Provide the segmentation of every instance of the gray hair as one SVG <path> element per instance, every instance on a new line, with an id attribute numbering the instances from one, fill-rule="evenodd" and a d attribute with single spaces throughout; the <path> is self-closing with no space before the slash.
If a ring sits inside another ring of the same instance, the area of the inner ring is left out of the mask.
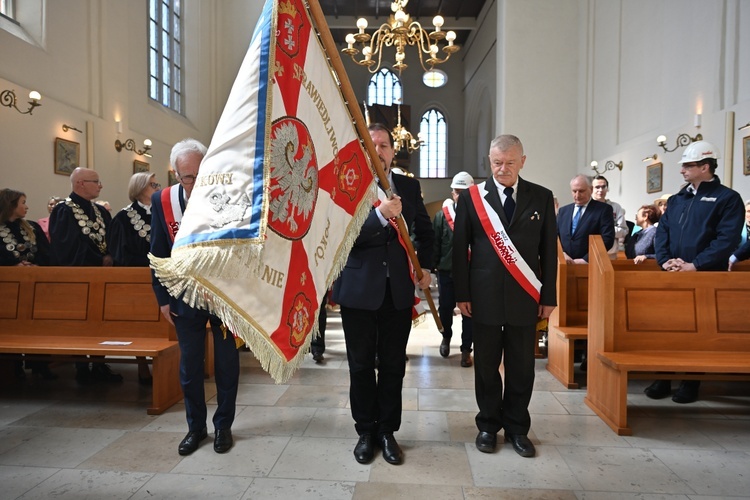
<path id="1" fill-rule="evenodd" d="M 177 161 L 192 153 L 198 153 L 202 156 L 205 156 L 207 149 L 201 142 L 191 138 L 186 138 L 175 144 L 172 149 L 170 155 L 170 165 L 175 172 L 179 174 L 179 171 L 177 167 Z"/>
<path id="2" fill-rule="evenodd" d="M 490 151 L 497 149 L 501 151 L 505 151 L 514 147 L 519 147 L 523 156 L 523 146 L 520 140 L 517 136 L 509 134 L 503 134 L 495 138 L 491 143 L 490 147 Z"/>
<path id="3" fill-rule="evenodd" d="M 577 175 L 571 179 L 570 183 L 571 185 L 578 179 L 583 179 L 586 184 L 589 188 L 592 188 L 592 179 L 589 175 L 579 174 Z"/>
<path id="4" fill-rule="evenodd" d="M 140 172 L 132 175 L 129 182 L 128 191 L 128 196 L 131 202 L 135 202 L 140 194 L 144 191 L 156 174 L 147 172 Z"/>

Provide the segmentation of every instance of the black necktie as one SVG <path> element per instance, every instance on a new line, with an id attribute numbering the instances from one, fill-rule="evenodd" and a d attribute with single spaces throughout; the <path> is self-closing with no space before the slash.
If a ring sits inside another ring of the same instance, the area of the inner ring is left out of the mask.
<path id="1" fill-rule="evenodd" d="M 508 222 L 510 222 L 512 219 L 516 204 L 513 198 L 513 194 L 514 190 L 513 187 L 506 187 L 504 190 L 505 197 L 505 202 L 503 206 Z"/>

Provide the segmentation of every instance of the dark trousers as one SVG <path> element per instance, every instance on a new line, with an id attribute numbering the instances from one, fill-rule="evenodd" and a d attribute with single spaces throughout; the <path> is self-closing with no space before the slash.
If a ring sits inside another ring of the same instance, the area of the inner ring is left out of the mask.
<path id="1" fill-rule="evenodd" d="M 504 428 L 506 433 L 526 435 L 529 431 L 531 422 L 528 407 L 532 395 L 535 372 L 534 344 L 536 340 L 535 333 L 536 325 L 514 326 L 509 325 L 495 326 L 485 325 L 474 322 L 474 346 L 475 392 L 479 411 L 475 419 L 478 429 L 493 434 Z M 498 368 L 504 356 L 505 390 L 503 394 L 503 381 Z"/>
<path id="2" fill-rule="evenodd" d="M 350 396 L 352 416 L 355 422 L 355 428 L 358 433 L 386 434 L 395 432 L 400 428 L 402 407 L 402 384 L 405 371 L 405 353 L 411 326 L 411 308 L 399 310 L 394 308 L 389 286 L 387 287 L 384 301 L 378 309 L 373 311 L 349 308 L 341 306 L 341 317 L 345 336 L 350 375 Z M 377 378 L 375 371 L 375 357 L 377 353 L 378 359 Z"/>
<path id="3" fill-rule="evenodd" d="M 325 333 L 327 321 L 327 314 L 326 305 L 328 301 L 328 292 L 325 293 L 321 304 L 318 318 L 319 336 L 317 337 L 313 337 L 311 341 L 311 352 L 316 353 L 325 353 Z"/>
<path id="4" fill-rule="evenodd" d="M 214 428 L 218 430 L 230 429 L 234 420 L 239 376 L 239 355 L 233 335 L 227 330 L 226 339 L 221 327 L 221 319 L 204 312 L 200 312 L 194 317 L 172 316 L 176 327 L 180 352 L 180 380 L 183 392 L 188 426 L 190 431 L 199 431 L 206 427 L 207 415 L 204 387 L 204 370 L 206 325 L 209 321 L 213 335 L 215 375 L 218 407 L 213 417 Z"/>
<path id="5" fill-rule="evenodd" d="M 438 271 L 439 299 L 438 313 L 442 324 L 444 328 L 443 337 L 450 340 L 452 336 L 453 315 L 456 304 L 454 283 L 450 272 L 444 271 Z M 471 318 L 461 314 L 462 319 L 461 352 L 472 352 L 473 333 L 472 332 L 472 322 Z"/>

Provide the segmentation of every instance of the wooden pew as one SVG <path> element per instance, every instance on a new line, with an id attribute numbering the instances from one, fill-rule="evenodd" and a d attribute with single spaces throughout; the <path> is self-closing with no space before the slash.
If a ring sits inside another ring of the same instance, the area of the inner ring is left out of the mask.
<path id="1" fill-rule="evenodd" d="M 107 362 L 135 362 L 135 356 L 150 358 L 152 365 L 153 387 L 151 406 L 147 410 L 148 414 L 160 414 L 183 398 L 179 382 L 179 349 L 174 328 L 162 317 L 151 286 L 151 274 L 149 268 L 41 267 L 4 267 L 0 279 L 0 353 L 35 355 L 62 355 L 69 359 L 82 355 L 107 356 Z M 105 341 L 126 341 L 128 345 L 105 345 Z"/>
<path id="2" fill-rule="evenodd" d="M 662 271 L 652 259 L 636 266 L 630 261 L 613 261 L 608 258 L 601 237 L 593 237 L 590 242 L 589 291 L 588 387 L 585 401 L 618 435 L 631 435 L 632 431 L 627 422 L 627 395 L 629 378 L 670 379 L 746 380 L 750 378 L 750 326 L 746 309 L 750 303 L 750 264 L 742 263 L 731 272 L 697 272 L 675 273 Z"/>
<path id="3" fill-rule="evenodd" d="M 574 365 L 575 341 L 587 339 L 588 309 L 588 265 L 566 263 L 559 239 L 557 245 L 558 263 L 557 286 L 557 306 L 550 317 L 548 337 L 547 370 L 565 386 L 569 389 L 579 388 L 574 379 Z"/>

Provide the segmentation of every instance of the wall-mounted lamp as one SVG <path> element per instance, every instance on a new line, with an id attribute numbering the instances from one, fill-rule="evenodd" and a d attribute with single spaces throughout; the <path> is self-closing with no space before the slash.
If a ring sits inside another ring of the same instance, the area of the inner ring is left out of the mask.
<path id="1" fill-rule="evenodd" d="M 613 170 L 616 168 L 622 171 L 623 167 L 623 161 L 616 163 L 610 160 L 605 163 L 604 169 L 600 172 L 598 169 L 598 162 L 593 160 L 590 164 L 591 168 L 599 175 L 603 175 L 606 171 Z"/>
<path id="2" fill-rule="evenodd" d="M 23 111 L 16 106 L 17 100 L 15 92 L 12 90 L 5 90 L 0 93 L 0 104 L 7 107 L 16 109 L 19 113 L 31 115 L 35 107 L 41 106 L 40 100 L 42 96 L 36 91 L 31 91 L 29 94 L 30 101 L 28 101 L 29 107 L 26 111 Z"/>
<path id="3" fill-rule="evenodd" d="M 656 154 L 652 154 L 654 155 L 648 156 L 642 159 L 643 162 L 654 161 L 655 161 L 658 159 L 658 155 Z"/>
<path id="4" fill-rule="evenodd" d="M 656 140 L 658 145 L 663 148 L 666 153 L 670 153 L 674 151 L 679 147 L 686 146 L 693 142 L 704 140 L 702 136 L 699 132 L 694 138 L 685 133 L 682 134 L 678 135 L 676 145 L 673 149 L 668 149 L 666 145 L 667 139 L 666 135 L 659 135 Z"/>
<path id="5" fill-rule="evenodd" d="M 745 129 L 750 128 L 750 122 L 749 122 L 743 126 L 739 127 L 738 130 L 739 131 L 741 131 Z"/>
<path id="6" fill-rule="evenodd" d="M 152 156 L 147 152 L 151 150 L 152 142 L 150 139 L 145 139 L 143 142 L 144 146 L 144 150 L 137 150 L 134 139 L 128 139 L 123 143 L 119 139 L 115 141 L 115 149 L 120 153 L 123 149 L 134 152 L 138 155 L 143 155 L 148 157 Z"/>
<path id="7" fill-rule="evenodd" d="M 82 130 L 80 130 L 75 127 L 65 124 L 62 125 L 62 130 L 65 132 L 72 130 L 82 133 Z"/>

